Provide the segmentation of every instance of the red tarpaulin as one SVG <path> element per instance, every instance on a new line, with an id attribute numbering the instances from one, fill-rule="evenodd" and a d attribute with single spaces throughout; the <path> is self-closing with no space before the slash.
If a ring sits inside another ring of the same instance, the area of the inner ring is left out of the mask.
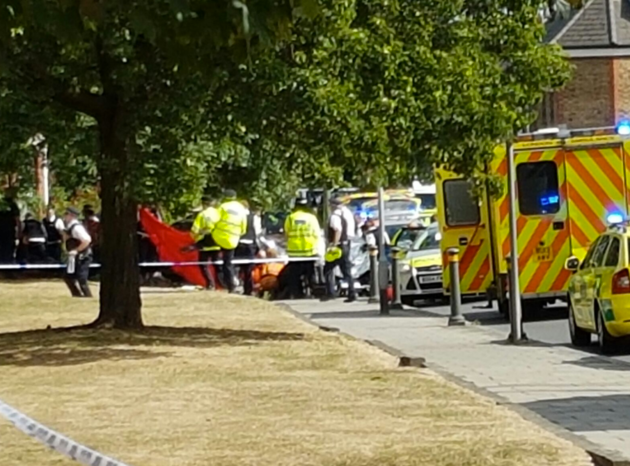
<path id="1" fill-rule="evenodd" d="M 141 207 L 140 212 L 140 221 L 143 228 L 153 244 L 156 248 L 161 262 L 193 262 L 198 261 L 198 251 L 182 252 L 181 249 L 194 243 L 190 233 L 178 230 L 160 221 L 147 209 Z M 191 284 L 202 286 L 206 285 L 205 280 L 200 271 L 198 266 L 192 265 L 187 266 L 176 266 L 172 267 L 172 271 L 179 275 Z"/>

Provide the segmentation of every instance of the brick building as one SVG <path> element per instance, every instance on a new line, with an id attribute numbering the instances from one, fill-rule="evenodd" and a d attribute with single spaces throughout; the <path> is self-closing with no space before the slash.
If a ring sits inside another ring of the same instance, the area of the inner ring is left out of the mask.
<path id="1" fill-rule="evenodd" d="M 559 44 L 567 53 L 575 69 L 573 78 L 563 90 L 547 95 L 542 103 L 536 127 L 547 127 L 565 124 L 570 128 L 589 128 L 614 125 L 619 119 L 630 116 L 630 0 L 589 0 L 584 6 L 566 18 L 547 23 L 547 42 Z"/>

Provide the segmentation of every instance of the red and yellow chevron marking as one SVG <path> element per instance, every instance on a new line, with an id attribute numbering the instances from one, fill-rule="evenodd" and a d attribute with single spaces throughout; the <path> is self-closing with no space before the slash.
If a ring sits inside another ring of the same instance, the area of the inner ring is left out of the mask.
<path id="1" fill-rule="evenodd" d="M 485 292 L 492 282 L 492 277 L 490 255 L 490 244 L 485 237 L 487 232 L 484 226 L 477 226 L 469 239 L 469 245 L 465 247 L 461 256 L 459 266 L 461 292 L 465 294 L 480 293 Z M 450 278 L 447 267 L 445 265 L 443 281 L 446 289 L 450 286 Z M 448 260 L 445 255 L 443 258 L 443 264 L 448 264 Z"/>
<path id="2" fill-rule="evenodd" d="M 566 287 L 570 275 L 564 269 L 564 262 L 571 252 L 567 218 L 567 186 L 565 175 L 563 151 L 559 149 L 551 149 L 523 152 L 516 152 L 515 157 L 516 165 L 527 162 L 548 161 L 555 162 L 558 172 L 559 193 L 561 206 L 559 212 L 553 215 L 537 216 L 526 216 L 518 214 L 517 222 L 520 281 L 522 291 L 529 294 L 544 293 L 555 291 L 560 291 Z M 510 253 L 509 225 L 509 199 L 507 195 L 507 178 L 506 181 L 504 195 L 498 202 L 498 213 L 500 225 L 500 246 L 501 261 Z M 552 225 L 556 222 L 566 222 L 563 229 L 555 230 Z"/>
<path id="3" fill-rule="evenodd" d="M 626 185 L 621 147 L 602 147 L 579 150 L 566 150 L 565 155 L 565 163 L 568 188 L 569 210 L 572 246 L 573 251 L 578 257 L 583 258 L 590 244 L 594 241 L 596 237 L 606 229 L 606 219 L 609 214 L 615 212 L 623 213 L 627 212 Z"/>

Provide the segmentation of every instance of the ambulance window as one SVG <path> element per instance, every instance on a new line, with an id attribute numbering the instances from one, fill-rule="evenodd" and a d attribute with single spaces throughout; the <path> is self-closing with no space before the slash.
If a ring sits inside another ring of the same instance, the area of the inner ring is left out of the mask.
<path id="1" fill-rule="evenodd" d="M 604 265 L 607 267 L 616 267 L 619 261 L 621 241 L 617 238 L 613 238 L 607 254 L 606 259 Z"/>
<path id="2" fill-rule="evenodd" d="M 446 222 L 447 226 L 459 226 L 474 225 L 478 224 L 480 220 L 479 209 L 476 199 L 472 196 L 472 184 L 467 180 L 458 179 L 460 180 L 449 180 L 444 182 L 443 186 L 445 202 Z"/>
<path id="3" fill-rule="evenodd" d="M 605 253 L 607 249 L 610 242 L 610 236 L 606 235 L 601 238 L 593 254 L 591 261 L 591 267 L 598 267 L 602 266 Z"/>
<path id="4" fill-rule="evenodd" d="M 555 162 L 551 161 L 522 163 L 517 166 L 518 199 L 521 214 L 526 215 L 538 215 L 553 214 L 558 212 L 560 208 L 559 187 L 557 168 Z"/>

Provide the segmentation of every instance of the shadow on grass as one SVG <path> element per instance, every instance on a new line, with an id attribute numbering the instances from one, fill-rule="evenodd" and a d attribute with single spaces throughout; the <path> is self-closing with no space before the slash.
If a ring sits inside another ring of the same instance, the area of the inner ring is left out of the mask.
<path id="1" fill-rule="evenodd" d="M 37 330 L 0 334 L 0 366 L 68 366 L 85 364 L 102 360 L 116 361 L 125 360 L 141 360 L 169 356 L 173 352 L 167 350 L 178 347 L 199 348 L 208 348 L 222 346 L 251 346 L 266 341 L 295 341 L 304 339 L 304 335 L 299 333 L 267 332 L 248 330 L 219 329 L 196 327 L 148 327 L 136 332 L 109 330 L 99 330 L 76 327 L 72 328 Z"/>

